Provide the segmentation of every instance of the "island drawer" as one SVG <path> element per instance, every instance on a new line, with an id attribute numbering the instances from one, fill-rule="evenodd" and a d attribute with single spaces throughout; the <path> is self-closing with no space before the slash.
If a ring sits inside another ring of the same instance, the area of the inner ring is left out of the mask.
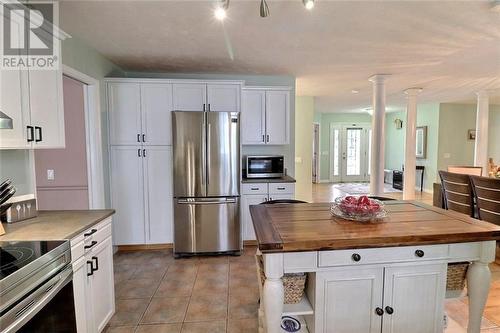
<path id="1" fill-rule="evenodd" d="M 423 246 L 410 246 L 394 247 L 371 249 L 356 249 L 328 251 L 319 251 L 319 267 L 340 266 L 358 264 L 368 264 L 413 261 L 424 260 L 444 259 L 448 257 L 448 245 L 427 245 Z"/>
<path id="2" fill-rule="evenodd" d="M 272 194 L 293 194 L 295 191 L 295 184 L 293 183 L 270 183 L 269 186 L 269 193 Z"/>
<path id="3" fill-rule="evenodd" d="M 242 192 L 243 195 L 250 194 L 266 194 L 267 196 L 268 190 L 268 184 L 266 183 L 244 183 L 241 188 Z"/>

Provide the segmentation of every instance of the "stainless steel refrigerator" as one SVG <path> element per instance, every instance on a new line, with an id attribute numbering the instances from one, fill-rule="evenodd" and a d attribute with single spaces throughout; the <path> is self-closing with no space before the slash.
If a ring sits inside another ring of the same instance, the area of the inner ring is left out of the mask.
<path id="1" fill-rule="evenodd" d="M 172 115 L 174 179 L 174 253 L 176 257 L 185 254 L 231 252 L 239 252 L 242 248 L 241 230 L 239 214 L 240 155 L 240 121 L 238 112 L 218 112 L 174 111 Z"/>

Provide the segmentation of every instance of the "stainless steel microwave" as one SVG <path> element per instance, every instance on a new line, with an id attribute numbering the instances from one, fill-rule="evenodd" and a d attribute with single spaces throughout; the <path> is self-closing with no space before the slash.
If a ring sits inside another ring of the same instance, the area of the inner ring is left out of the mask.
<path id="1" fill-rule="evenodd" d="M 284 176 L 284 156 L 278 155 L 268 155 L 264 156 L 246 156 L 246 178 L 278 178 Z"/>

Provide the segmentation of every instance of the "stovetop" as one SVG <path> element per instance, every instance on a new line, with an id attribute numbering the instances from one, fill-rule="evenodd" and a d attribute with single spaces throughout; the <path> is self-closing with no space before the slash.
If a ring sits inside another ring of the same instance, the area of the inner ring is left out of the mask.
<path id="1" fill-rule="evenodd" d="M 69 241 L 0 241 L 0 280 L 2 280 L 29 264 L 68 242 Z"/>

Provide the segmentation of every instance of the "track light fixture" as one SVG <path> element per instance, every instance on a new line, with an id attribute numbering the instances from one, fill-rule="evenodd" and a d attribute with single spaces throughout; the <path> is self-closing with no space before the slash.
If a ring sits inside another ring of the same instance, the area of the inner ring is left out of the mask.
<path id="1" fill-rule="evenodd" d="M 219 0 L 217 3 L 217 4 L 214 11 L 214 15 L 217 20 L 222 21 L 226 18 L 227 14 L 226 12 L 229 6 L 229 0 Z"/>
<path id="2" fill-rule="evenodd" d="M 269 8 L 266 1 L 265 0 L 261 0 L 260 9 L 260 16 L 263 18 L 268 17 L 270 15 Z"/>
<path id="3" fill-rule="evenodd" d="M 302 0 L 304 5 L 307 10 L 311 10 L 313 9 L 315 4 L 314 5 L 314 0 Z"/>

